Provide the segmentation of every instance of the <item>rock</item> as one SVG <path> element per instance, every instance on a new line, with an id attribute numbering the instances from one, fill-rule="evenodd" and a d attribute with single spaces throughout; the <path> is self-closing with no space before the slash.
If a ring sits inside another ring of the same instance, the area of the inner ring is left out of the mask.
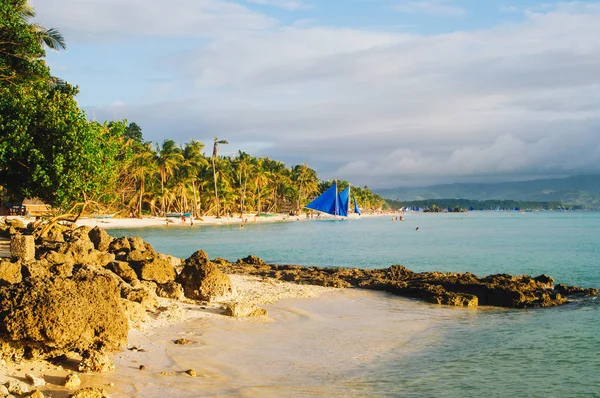
<path id="1" fill-rule="evenodd" d="M 134 289 L 130 289 L 124 288 L 121 292 L 122 297 L 128 300 L 138 303 L 146 310 L 154 311 L 158 306 L 158 302 L 154 293 L 152 290 L 142 285 L 140 288 Z"/>
<path id="2" fill-rule="evenodd" d="M 186 373 L 191 376 L 194 377 L 196 377 L 196 373 L 194 369 L 190 369 L 186 370 Z"/>
<path id="3" fill-rule="evenodd" d="M 124 237 L 122 237 L 112 241 L 109 245 L 109 252 L 113 253 L 124 252 L 128 253 L 131 251 L 131 247 L 128 239 Z"/>
<path id="4" fill-rule="evenodd" d="M 33 277 L 34 278 L 51 277 L 51 264 L 47 260 L 43 259 L 42 260 L 29 263 L 22 266 L 21 271 L 23 278 Z"/>
<path id="5" fill-rule="evenodd" d="M 87 387 L 76 391 L 76 392 L 70 395 L 70 398 L 109 398 L 109 397 L 108 393 L 104 390 L 99 388 L 93 387 Z"/>
<path id="6" fill-rule="evenodd" d="M 0 385 L 0 397 L 5 397 L 9 395 L 10 394 L 6 386 L 4 385 Z"/>
<path id="7" fill-rule="evenodd" d="M 193 344 L 193 341 L 184 338 L 180 338 L 176 340 L 175 339 L 174 344 L 180 345 L 184 345 Z"/>
<path id="8" fill-rule="evenodd" d="M 140 237 L 134 237 L 128 239 L 129 243 L 130 243 L 130 247 L 132 251 L 146 251 L 146 247 L 145 247 L 143 239 Z"/>
<path id="9" fill-rule="evenodd" d="M 33 235 L 22 235 L 19 234 L 11 236 L 11 242 L 10 246 L 11 256 L 25 263 L 32 262 L 35 258 L 35 241 Z"/>
<path id="10" fill-rule="evenodd" d="M 0 259 L 0 286 L 21 282 L 22 278 L 21 269 L 21 261 L 12 262 L 8 259 Z"/>
<path id="11" fill-rule="evenodd" d="M 62 384 L 65 388 L 70 389 L 74 389 L 80 386 L 81 385 L 81 381 L 77 374 L 73 373 L 69 373 L 66 377 Z"/>
<path id="12" fill-rule="evenodd" d="M 183 299 L 184 295 L 183 287 L 179 283 L 175 282 L 169 282 L 167 283 L 158 285 L 156 292 L 157 296 L 170 299 L 179 300 Z"/>
<path id="13" fill-rule="evenodd" d="M 45 396 L 42 392 L 38 390 L 35 390 L 26 397 L 31 398 L 44 398 Z"/>
<path id="14" fill-rule="evenodd" d="M 65 242 L 64 238 L 63 233 L 70 229 L 67 227 L 60 224 L 55 224 L 42 236 L 39 238 L 44 241 L 59 242 Z"/>
<path id="15" fill-rule="evenodd" d="M 224 315 L 241 318 L 246 317 L 267 316 L 267 310 L 258 307 L 252 304 L 246 303 L 234 302 L 232 303 L 225 303 L 226 307 L 224 313 Z"/>
<path id="16" fill-rule="evenodd" d="M 41 387 L 46 385 L 46 380 L 42 377 L 38 377 L 32 374 L 28 373 L 25 374 L 26 379 L 30 382 L 32 386 L 37 387 Z"/>
<path id="17" fill-rule="evenodd" d="M 151 252 L 144 250 L 133 250 L 127 254 L 127 261 L 131 262 L 135 262 L 142 263 L 140 262 L 150 261 L 154 259 L 154 254 Z"/>
<path id="18" fill-rule="evenodd" d="M 93 228 L 86 226 L 82 226 L 75 229 L 68 229 L 63 232 L 63 236 L 64 240 L 68 242 L 72 241 L 79 240 L 91 241 L 89 235 Z"/>
<path id="19" fill-rule="evenodd" d="M 185 265 L 181 273 L 178 277 L 178 282 L 180 282 L 183 288 L 185 297 L 198 300 L 204 300 L 209 301 L 217 297 L 230 293 L 232 290 L 232 285 L 229 276 L 220 271 L 217 266 L 209 261 L 208 257 L 204 251 L 201 250 L 196 252 L 189 258 L 185 261 Z"/>
<path id="20" fill-rule="evenodd" d="M 12 219 L 8 219 L 8 218 L 4 220 L 5 226 L 14 228 L 20 230 L 21 230 L 25 229 L 25 225 L 21 220 L 16 218 Z"/>
<path id="21" fill-rule="evenodd" d="M 135 271 L 129 265 L 129 263 L 122 261 L 115 261 L 108 264 L 107 268 L 127 282 L 130 282 L 137 279 L 137 275 Z"/>
<path id="22" fill-rule="evenodd" d="M 265 263 L 263 260 L 256 256 L 250 255 L 242 259 L 238 259 L 236 263 L 240 264 L 259 265 L 264 265 Z"/>
<path id="23" fill-rule="evenodd" d="M 9 380 L 4 384 L 10 394 L 14 394 L 18 396 L 24 395 L 28 393 L 29 391 L 29 387 L 23 383 L 15 380 Z"/>
<path id="24" fill-rule="evenodd" d="M 98 227 L 94 227 L 88 234 L 89 238 L 93 243 L 96 250 L 107 251 L 113 239 L 104 229 Z"/>
<path id="25" fill-rule="evenodd" d="M 114 370 L 115 366 L 112 360 L 105 352 L 93 350 L 87 350 L 82 355 L 82 359 L 78 365 L 78 370 L 81 372 L 85 372 L 102 373 Z"/>
<path id="26" fill-rule="evenodd" d="M 138 274 L 141 280 L 151 281 L 155 282 L 159 284 L 165 284 L 174 281 L 176 276 L 175 270 L 173 266 L 168 262 L 163 260 L 157 259 L 152 260 L 154 261 L 147 262 L 143 262 L 140 268 L 139 274 Z"/>
<path id="27" fill-rule="evenodd" d="M 141 329 L 144 323 L 150 320 L 150 318 L 145 308 L 140 303 L 124 299 L 123 298 L 123 305 L 127 316 L 129 320 L 129 327 L 136 329 Z"/>
<path id="28" fill-rule="evenodd" d="M 0 288 L 0 326 L 0 340 L 20 351 L 28 353 L 28 357 L 51 357 L 72 351 L 80 352 L 101 347 L 111 351 L 119 350 L 127 341 L 128 321 L 122 306 L 117 282 L 110 276 L 108 271 L 97 272 L 82 268 L 75 273 L 72 278 L 28 278 L 19 283 Z"/>

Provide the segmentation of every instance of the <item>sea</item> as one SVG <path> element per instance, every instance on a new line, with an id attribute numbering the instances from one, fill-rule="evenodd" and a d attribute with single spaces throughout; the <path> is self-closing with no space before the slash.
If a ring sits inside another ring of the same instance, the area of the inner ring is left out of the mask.
<path id="1" fill-rule="evenodd" d="M 552 308 L 512 309 L 478 307 L 474 309 L 440 306 L 378 292 L 368 292 L 350 289 L 315 299 L 287 299 L 267 307 L 273 323 L 199 321 L 182 327 L 178 332 L 196 337 L 201 344 L 184 348 L 168 348 L 169 367 L 176 369 L 196 368 L 200 377 L 178 382 L 146 381 L 159 384 L 160 396 L 335 397 L 600 397 L 600 298 L 578 299 L 564 306 Z M 112 236 L 140 236 L 160 252 L 185 258 L 201 248 L 212 258 L 222 257 L 232 262 L 253 253 L 269 263 L 329 267 L 383 268 L 397 263 L 416 271 L 470 272 L 480 276 L 502 273 L 554 276 L 556 283 L 600 288 L 600 212 L 550 212 L 476 211 L 467 213 L 407 213 L 401 222 L 386 216 L 339 221 L 311 220 L 291 222 L 212 226 L 172 226 L 138 229 L 109 229 Z M 137 396 L 152 396 L 149 390 L 136 386 Z"/>

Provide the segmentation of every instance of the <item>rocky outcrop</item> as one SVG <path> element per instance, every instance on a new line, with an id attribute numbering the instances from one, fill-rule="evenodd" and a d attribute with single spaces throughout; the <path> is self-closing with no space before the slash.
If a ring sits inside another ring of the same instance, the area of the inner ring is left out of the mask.
<path id="1" fill-rule="evenodd" d="M 480 278 L 470 273 L 447 273 L 431 272 L 417 273 L 397 264 L 388 268 L 371 270 L 358 269 L 304 267 L 289 265 L 270 265 L 252 255 L 233 264 L 221 260 L 219 266 L 224 272 L 263 276 L 296 283 L 338 287 L 356 287 L 386 291 L 398 295 L 415 298 L 438 304 L 472 307 L 480 305 L 519 308 L 556 306 L 568 302 L 568 297 L 575 294 L 592 296 L 598 294 L 598 289 L 588 289 L 559 285 L 555 287 L 553 278 L 546 275 L 541 275 L 536 277 L 501 274 Z"/>
<path id="2" fill-rule="evenodd" d="M 21 262 L 19 261 L 12 262 L 10 259 L 0 259 L 0 286 L 2 286 L 15 283 L 19 283 L 22 279 L 21 267 Z"/>
<path id="3" fill-rule="evenodd" d="M 201 250 L 196 252 L 186 260 L 183 269 L 178 277 L 178 281 L 183 287 L 185 297 L 198 300 L 210 301 L 215 298 L 232 292 L 232 285 L 229 276 L 219 270 L 219 268 L 209 260 L 207 254 Z"/>
<path id="4" fill-rule="evenodd" d="M 76 392 L 70 395 L 70 398 L 109 398 L 109 397 L 108 393 L 104 390 L 100 388 L 91 387 L 87 387 L 76 391 Z"/>
<path id="5" fill-rule="evenodd" d="M 107 251 L 113 239 L 105 230 L 98 227 L 96 227 L 89 231 L 88 235 L 96 250 Z"/>
<path id="6" fill-rule="evenodd" d="M 28 278 L 19 283 L 0 288 L 0 339 L 10 346 L 9 352 L 4 351 L 5 356 L 50 357 L 73 351 L 80 352 L 102 348 L 113 351 L 117 350 L 126 343 L 128 328 L 127 318 L 122 306 L 118 286 L 114 279 L 104 272 L 94 272 L 87 269 L 80 269 L 70 278 L 56 277 Z"/>
<path id="7" fill-rule="evenodd" d="M 267 310 L 256 306 L 252 304 L 239 302 L 233 302 L 231 303 L 226 303 L 225 306 L 224 315 L 241 318 L 248 317 L 267 316 Z"/>
<path id="8" fill-rule="evenodd" d="M 33 235 L 26 235 L 16 234 L 11 237 L 10 249 L 12 257 L 21 261 L 25 263 L 33 261 L 35 258 L 35 241 Z"/>

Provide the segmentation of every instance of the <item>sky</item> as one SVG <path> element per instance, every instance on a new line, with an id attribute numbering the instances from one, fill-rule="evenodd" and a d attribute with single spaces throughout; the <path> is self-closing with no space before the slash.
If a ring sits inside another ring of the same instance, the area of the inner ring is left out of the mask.
<path id="1" fill-rule="evenodd" d="M 159 142 L 171 138 L 181 145 L 193 138 L 211 147 L 214 136 L 230 142 L 220 147 L 220 154 L 233 157 L 238 150 L 283 161 L 289 166 L 306 162 L 324 179 L 342 179 L 373 188 L 427 185 L 437 183 L 514 181 L 600 172 L 600 1 L 460 0 L 32 0 L 40 25 L 58 28 L 67 40 L 67 52 L 48 52 L 47 59 L 53 74 L 81 87 L 78 102 L 90 118 L 100 121 L 126 119 L 141 126 L 145 140 Z"/>

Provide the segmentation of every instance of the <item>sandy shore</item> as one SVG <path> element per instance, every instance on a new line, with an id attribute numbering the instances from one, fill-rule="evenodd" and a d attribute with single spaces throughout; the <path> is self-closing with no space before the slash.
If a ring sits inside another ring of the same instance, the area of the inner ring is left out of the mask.
<path id="1" fill-rule="evenodd" d="M 233 292 L 208 304 L 200 304 L 191 300 L 177 301 L 166 299 L 159 299 L 159 309 L 154 313 L 148 312 L 148 317 L 144 321 L 130 324 L 130 328 L 128 348 L 154 345 L 158 336 L 173 327 L 181 327 L 190 322 L 206 320 L 226 320 L 236 322 L 252 322 L 265 323 L 273 321 L 267 316 L 252 318 L 247 320 L 231 318 L 222 314 L 225 303 L 240 302 L 261 306 L 270 304 L 282 299 L 295 298 L 312 298 L 337 289 L 308 285 L 301 285 L 249 276 L 231 275 Z M 45 361 L 24 361 L 20 363 L 12 363 L 0 362 L 0 385 L 9 380 L 14 380 L 29 384 L 30 392 L 34 389 L 27 381 L 25 374 L 29 373 L 46 380 L 47 386 L 37 388 L 47 395 L 57 398 L 67 398 L 71 392 L 61 385 L 67 374 L 75 371 L 77 362 L 74 360 L 57 366 Z M 82 381 L 81 387 L 100 387 L 105 389 L 113 396 L 130 396 L 119 383 L 122 371 L 127 374 L 127 384 L 131 383 L 129 369 L 124 368 L 132 362 L 126 364 L 124 358 L 128 358 L 133 354 L 127 349 L 114 355 L 118 370 L 105 375 L 79 374 Z M 166 360 L 157 352 L 147 359 L 156 369 Z M 179 338 L 174 334 L 173 339 Z"/>
<path id="2" fill-rule="evenodd" d="M 116 228 L 138 228 L 162 226 L 168 225 L 179 226 L 186 225 L 192 227 L 223 225 L 241 225 L 255 223 L 292 222 L 315 220 L 319 218 L 308 218 L 304 215 L 300 216 L 292 216 L 281 214 L 275 214 L 268 216 L 263 216 L 257 217 L 253 214 L 248 213 L 242 218 L 238 216 L 233 217 L 224 217 L 218 218 L 214 216 L 205 216 L 192 221 L 189 217 L 185 221 L 177 218 L 154 217 L 132 218 L 104 218 L 82 217 L 75 223 L 79 226 L 87 226 L 94 227 L 98 226 L 105 229 Z M 34 221 L 36 217 L 24 216 L 8 216 L 9 219 L 19 219 L 26 225 Z M 360 218 L 376 217 L 383 216 L 378 214 L 362 214 Z M 359 216 L 352 214 L 349 218 L 358 218 Z"/>

